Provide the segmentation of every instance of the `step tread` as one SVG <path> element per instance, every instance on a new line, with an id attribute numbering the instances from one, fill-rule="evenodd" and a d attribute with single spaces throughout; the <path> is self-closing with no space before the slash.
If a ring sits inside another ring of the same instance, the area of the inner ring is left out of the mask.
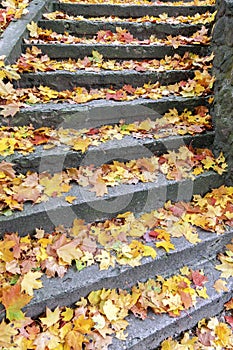
<path id="1" fill-rule="evenodd" d="M 51 149 L 46 149 L 42 146 L 36 146 L 35 151 L 26 155 L 16 152 L 12 155 L 5 157 L 0 156 L 0 161 L 4 159 L 9 162 L 14 163 L 17 171 L 25 173 L 30 170 L 33 171 L 46 170 L 50 172 L 53 172 L 68 168 L 75 164 L 75 166 L 95 164 L 95 166 L 99 166 L 105 162 L 113 159 L 117 157 L 119 159 L 135 159 L 154 154 L 160 155 L 168 150 L 174 150 L 183 145 L 191 145 L 195 148 L 211 147 L 214 139 L 214 131 L 208 131 L 201 134 L 192 135 L 188 134 L 183 136 L 175 135 L 163 138 L 153 139 L 149 138 L 137 139 L 132 136 L 125 136 L 120 140 L 109 140 L 105 143 L 101 143 L 97 146 L 90 146 L 86 152 L 84 153 L 72 150 L 66 145 L 62 145 L 56 146 Z M 62 161 L 62 168 L 61 165 L 61 159 Z"/>
<path id="2" fill-rule="evenodd" d="M 2 232 L 8 232 L 12 231 L 12 227 L 17 227 L 20 234 L 33 233 L 36 227 L 43 227 L 49 231 L 60 225 L 69 226 L 76 216 L 89 222 L 110 218 L 119 213 L 125 211 L 131 211 L 135 213 L 139 213 L 143 210 L 148 211 L 159 208 L 168 200 L 176 201 L 181 200 L 189 201 L 194 194 L 203 194 L 207 192 L 212 188 L 218 187 L 224 184 L 224 177 L 209 171 L 194 177 L 194 180 L 186 179 L 179 181 L 168 181 L 162 174 L 158 174 L 157 180 L 152 182 L 133 184 L 123 184 L 114 187 L 110 187 L 107 194 L 102 197 L 96 197 L 95 193 L 90 191 L 86 188 L 80 186 L 75 183 L 69 192 L 60 197 L 50 197 L 48 201 L 33 205 L 25 203 L 23 211 L 13 212 L 11 216 L 0 216 L 0 220 Z M 77 197 L 72 204 L 68 203 L 65 199 L 67 195 Z"/>
<path id="3" fill-rule="evenodd" d="M 99 14 L 107 16 L 111 16 L 113 14 L 124 17 L 140 17 L 146 15 L 156 15 L 156 16 L 165 12 L 172 16 L 183 15 L 188 15 L 198 13 L 196 12 L 202 13 L 208 11 L 214 12 L 215 6 L 211 5 L 189 6 L 182 5 L 178 5 L 172 6 L 165 3 L 158 5 L 155 4 L 147 5 L 118 4 L 100 4 L 62 3 L 54 3 L 53 6 L 54 10 L 62 10 L 72 15 L 98 16 Z"/>
<path id="4" fill-rule="evenodd" d="M 77 129 L 96 127 L 105 124 L 118 123 L 122 118 L 128 123 L 138 120 L 143 120 L 148 117 L 153 117 L 162 115 L 171 108 L 176 108 L 178 111 L 182 111 L 186 108 L 191 109 L 199 105 L 208 105 L 208 101 L 211 96 L 205 97 L 199 97 L 185 98 L 178 96 L 172 96 L 157 100 L 144 99 L 140 98 L 136 100 L 123 102 L 101 100 L 97 100 L 81 104 L 71 104 L 67 103 L 57 104 L 50 103 L 44 104 L 38 104 L 21 109 L 13 118 L 2 118 L 0 121 L 1 125 L 29 125 L 31 124 L 35 127 L 51 126 L 58 127 L 73 127 Z"/>
<path id="5" fill-rule="evenodd" d="M 214 269 L 215 260 L 194 266 L 199 269 L 199 268 L 204 270 L 206 277 L 207 275 L 210 281 L 205 284 L 209 298 L 210 299 L 204 299 L 198 300 L 196 306 L 184 312 L 177 318 L 170 318 L 167 314 L 157 315 L 150 313 L 148 318 L 143 321 L 130 315 L 127 319 L 129 321 L 129 325 L 127 329 L 128 336 L 126 341 L 121 341 L 113 338 L 113 344 L 109 346 L 109 349 L 119 350 L 123 349 L 132 350 L 140 350 L 144 348 L 152 350 L 159 346 L 162 341 L 169 337 L 176 336 L 183 331 L 191 329 L 202 319 L 212 317 L 220 313 L 224 309 L 224 304 L 232 298 L 233 294 L 233 278 L 228 279 L 227 282 L 228 292 L 217 293 L 213 287 L 214 281 L 218 279 L 220 274 Z"/>
<path id="6" fill-rule="evenodd" d="M 181 80 L 187 80 L 188 78 L 192 79 L 194 75 L 193 70 L 169 70 L 161 72 L 150 71 L 142 72 L 137 72 L 134 70 L 114 71 L 110 70 L 101 70 L 97 72 L 94 71 L 80 70 L 73 72 L 59 70 L 59 71 L 28 73 L 22 74 L 19 82 L 17 81 L 17 86 L 26 87 L 45 85 L 58 90 L 62 90 L 71 89 L 75 86 L 83 86 L 90 88 L 111 86 L 116 88 L 120 88 L 126 83 L 136 87 L 137 86 L 149 82 L 154 83 L 158 81 L 162 84 L 171 84 Z"/>
<path id="7" fill-rule="evenodd" d="M 166 56 L 172 56 L 176 53 L 183 55 L 187 51 L 201 55 L 207 55 L 209 52 L 209 47 L 206 45 L 180 45 L 177 49 L 172 46 L 164 45 L 139 45 L 131 44 L 127 46 L 126 45 L 102 44 L 65 44 L 60 44 L 56 43 L 56 45 L 42 43 L 44 44 L 23 44 L 22 47 L 24 52 L 28 48 L 32 48 L 32 46 L 35 46 L 52 59 L 79 58 L 83 58 L 86 56 L 91 56 L 93 49 L 97 51 L 101 54 L 106 58 L 119 59 L 160 59 Z"/>

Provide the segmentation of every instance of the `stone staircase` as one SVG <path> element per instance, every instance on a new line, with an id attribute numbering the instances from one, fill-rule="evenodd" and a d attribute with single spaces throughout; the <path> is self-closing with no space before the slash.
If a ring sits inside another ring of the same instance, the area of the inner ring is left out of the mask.
<path id="1" fill-rule="evenodd" d="M 199 300 L 196 306 L 176 318 L 172 318 L 167 315 L 151 315 L 145 320 L 138 319 L 130 314 L 127 341 L 122 341 L 115 339 L 109 349 L 124 349 L 131 350 L 154 349 L 159 346 L 160 342 L 170 336 L 176 336 L 184 330 L 192 328 L 200 319 L 218 314 L 222 309 L 225 302 L 232 297 L 232 280 L 228 281 L 228 292 L 217 293 L 212 282 L 219 278 L 219 273 L 215 270 L 216 256 L 232 238 L 232 229 L 220 235 L 199 229 L 198 233 L 201 240 L 198 244 L 192 244 L 183 237 L 173 239 L 176 249 L 168 253 L 163 250 L 159 250 L 155 259 L 148 257 L 144 258 L 140 266 L 133 267 L 119 265 L 100 271 L 96 264 L 77 272 L 75 268 L 70 268 L 62 279 L 58 277 L 51 278 L 43 277 L 43 288 L 35 291 L 33 299 L 24 309 L 28 316 L 35 317 L 44 312 L 46 306 L 52 309 L 59 305 L 71 306 L 79 299 L 88 295 L 91 291 L 104 288 L 128 288 L 140 281 L 144 281 L 157 275 L 169 276 L 178 272 L 180 268 L 186 265 L 194 269 L 203 269 L 209 280 L 206 286 L 209 298 Z M 192 178 L 170 181 L 161 173 L 155 181 L 143 183 L 121 185 L 109 188 L 108 193 L 101 197 L 75 183 L 68 194 L 76 198 L 71 205 L 61 197 L 55 197 L 35 205 L 25 203 L 23 211 L 14 212 L 11 216 L 0 216 L 1 233 L 18 231 L 20 235 L 33 234 L 36 228 L 42 228 L 48 232 L 53 232 L 55 226 L 63 225 L 69 227 L 76 218 L 83 219 L 87 222 L 101 221 L 115 217 L 120 213 L 131 211 L 136 215 L 162 207 L 166 201 L 190 201 L 194 194 L 203 194 L 224 184 L 225 177 L 212 171 L 207 171 Z M 125 28 L 136 38 L 142 41 L 148 39 L 152 35 L 160 39 L 181 35 L 189 37 L 202 28 L 202 24 L 181 23 L 177 24 L 146 22 L 138 23 L 127 21 L 129 17 L 157 16 L 166 13 L 170 16 L 192 16 L 197 13 L 214 12 L 215 6 L 174 5 L 163 3 L 146 5 L 118 4 L 100 4 L 49 2 L 45 1 L 38 11 L 37 23 L 40 28 L 51 29 L 57 33 L 68 33 L 73 36 L 91 38 L 100 30 L 115 32 L 117 27 Z M 154 100 L 140 97 L 131 101 L 121 101 L 100 99 L 84 103 L 56 103 L 36 104 L 22 109 L 12 118 L 1 118 L 2 125 L 20 126 L 31 124 L 36 128 L 43 127 L 85 129 L 98 128 L 107 124 L 118 124 L 123 118 L 127 124 L 149 118 L 153 120 L 160 118 L 171 108 L 175 108 L 180 112 L 186 109 L 193 111 L 198 106 L 205 106 L 211 108 L 209 104 L 211 95 L 206 96 L 185 97 L 170 95 Z M 16 153 L 5 159 L 14 164 L 17 171 L 24 174 L 28 171 L 56 173 L 68 168 L 93 164 L 99 166 L 118 160 L 123 161 L 161 155 L 172 150 L 176 151 L 183 145 L 211 149 L 215 134 L 214 129 L 200 134 L 173 135 L 162 138 L 147 138 L 137 139 L 129 135 L 122 138 L 108 141 L 97 146 L 91 146 L 84 153 L 72 150 L 63 145 L 46 150 L 41 146 L 37 146 L 35 152 L 28 155 Z M 194 68 L 186 69 L 139 71 L 131 69 L 118 70 L 77 70 L 72 72 L 60 70 L 54 71 L 23 73 L 15 86 L 22 88 L 44 85 L 59 91 L 72 89 L 76 86 L 92 89 L 121 89 L 123 85 L 142 86 L 146 83 L 168 85 L 194 78 Z M 23 52 L 35 46 L 52 59 L 59 60 L 70 59 L 83 59 L 87 56 L 92 56 L 93 50 L 104 56 L 104 60 L 159 60 L 177 54 L 182 56 L 187 52 L 199 55 L 203 57 L 211 53 L 210 45 L 192 44 L 179 45 L 176 49 L 172 45 L 156 44 L 84 43 L 72 44 L 45 42 L 30 42 L 28 34 L 24 32 L 25 41 L 18 38 Z M 40 13 L 60 11 L 71 16 L 83 16 L 83 20 L 44 20 Z M 97 21 L 87 18 L 100 16 L 125 18 L 125 21 Z M 211 24 L 205 24 L 209 34 L 211 33 Z M 16 61 L 12 53 L 7 57 L 11 61 Z M 3 38 L 15 34 L 9 31 Z M 17 24 L 25 27 L 28 21 Z M 31 10 L 28 17 L 32 20 Z"/>

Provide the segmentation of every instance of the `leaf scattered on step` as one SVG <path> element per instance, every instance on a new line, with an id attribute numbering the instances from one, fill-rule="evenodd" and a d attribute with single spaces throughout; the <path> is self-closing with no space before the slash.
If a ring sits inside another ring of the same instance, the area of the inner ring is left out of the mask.
<path id="1" fill-rule="evenodd" d="M 203 57 L 193 53 L 187 52 L 182 56 L 176 54 L 173 56 L 167 56 L 159 60 L 155 59 L 149 60 L 125 60 L 121 61 L 104 59 L 103 55 L 94 50 L 92 52 L 92 56 L 86 57 L 83 59 L 72 60 L 72 59 L 57 61 L 48 57 L 48 55 L 43 54 L 41 50 L 34 46 L 31 48 L 27 48 L 26 53 L 22 54 L 16 63 L 10 67 L 13 70 L 20 73 L 29 72 L 36 72 L 41 71 L 41 72 L 62 70 L 74 72 L 78 70 L 98 71 L 103 70 L 111 70 L 115 71 L 130 70 L 135 70 L 139 72 L 148 71 L 158 71 L 160 72 L 168 70 L 179 70 L 202 69 L 207 69 L 211 68 L 214 55 L 212 54 Z"/>
<path id="2" fill-rule="evenodd" d="M 76 307 L 73 309 L 65 307 L 58 307 L 54 310 L 50 310 L 47 306 L 45 314 L 34 320 L 23 316 L 19 318 L 12 317 L 6 328 L 9 332 L 10 337 L 5 335 L 3 328 L 4 322 L 0 325 L 0 334 L 4 334 L 0 340 L 1 344 L 22 344 L 29 349 L 56 348 L 61 347 L 77 349 L 90 345 L 94 349 L 107 349 L 108 345 L 111 344 L 113 335 L 122 340 L 128 339 L 125 332 L 129 323 L 126 318 L 131 312 L 137 317 L 145 319 L 149 310 L 157 314 L 161 314 L 165 313 L 173 317 L 179 316 L 182 311 L 196 305 L 198 299 L 198 295 L 195 288 L 188 277 L 179 274 L 166 278 L 158 277 L 133 286 L 130 290 L 112 289 L 105 289 L 93 291 L 86 297 L 76 302 Z M 16 292 L 16 286 L 14 288 Z"/>
<path id="3" fill-rule="evenodd" d="M 226 285 L 226 281 L 222 280 L 223 279 L 219 279 L 215 281 L 214 286 L 215 290 L 219 293 L 223 292 L 221 291 L 227 292 L 228 290 L 227 286 Z"/>
<path id="4" fill-rule="evenodd" d="M 56 11 L 52 12 L 43 14 L 43 17 L 49 20 L 64 20 L 81 21 L 85 21 L 112 22 L 118 22 L 139 23 L 143 23 L 147 22 L 154 23 L 162 23 L 177 24 L 182 23 L 201 24 L 205 24 L 213 22 L 215 18 L 216 12 L 212 13 L 208 11 L 202 14 L 196 13 L 195 15 L 183 16 L 182 15 L 174 17 L 169 17 L 167 13 L 160 14 L 158 17 L 146 15 L 146 16 L 134 18 L 130 17 L 128 18 L 124 18 L 116 16 L 111 16 L 107 17 L 101 16 L 91 17 L 77 16 L 73 16 L 61 11 Z"/>
<path id="5" fill-rule="evenodd" d="M 100 143 L 104 143 L 110 140 L 119 140 L 128 135 L 138 139 L 152 138 L 157 139 L 167 137 L 173 135 L 182 135 L 189 134 L 193 135 L 212 129 L 211 117 L 206 106 L 196 106 L 194 113 L 186 109 L 180 113 L 175 109 L 171 109 L 160 118 L 154 120 L 148 119 L 138 122 L 127 124 L 122 120 L 119 124 L 111 125 L 105 125 L 98 128 L 84 129 L 79 130 L 58 128 L 58 130 L 46 127 L 35 129 L 31 126 L 8 127 L 4 126 L 0 127 L 0 155 L 5 156 L 12 154 L 17 151 L 23 154 L 31 153 L 35 150 L 35 146 L 44 145 L 51 147 L 65 145 L 72 149 L 80 150 L 84 153 L 90 145 L 96 146 Z M 80 140 L 84 141 L 81 148 Z M 79 145 L 77 149 L 77 139 Z M 199 173 L 202 171 L 199 168 Z"/>

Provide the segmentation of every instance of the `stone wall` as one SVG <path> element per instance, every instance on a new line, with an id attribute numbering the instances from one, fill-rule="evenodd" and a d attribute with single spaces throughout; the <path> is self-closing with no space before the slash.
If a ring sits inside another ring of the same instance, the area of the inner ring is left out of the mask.
<path id="1" fill-rule="evenodd" d="M 216 135 L 214 145 L 215 152 L 218 154 L 220 150 L 222 150 L 229 164 L 227 180 L 227 184 L 233 184 L 233 0 L 220 0 L 217 4 L 218 8 L 217 19 L 213 31 L 213 48 L 215 55 L 213 71 L 216 77 L 215 87 L 214 114 L 214 120 Z"/>

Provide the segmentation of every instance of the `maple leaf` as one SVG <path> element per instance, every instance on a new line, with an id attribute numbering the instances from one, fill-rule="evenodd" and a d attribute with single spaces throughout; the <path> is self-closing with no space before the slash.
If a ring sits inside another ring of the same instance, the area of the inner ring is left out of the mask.
<path id="1" fill-rule="evenodd" d="M 6 324 L 4 320 L 3 320 L 0 325 L 0 346 L 4 348 L 12 348 L 13 344 L 14 345 L 12 337 L 16 335 L 18 332 L 18 330 L 13 327 L 12 328 L 12 324 Z"/>
<path id="2" fill-rule="evenodd" d="M 220 271 L 221 271 L 221 277 L 228 279 L 229 277 L 233 276 L 233 264 L 231 260 L 229 261 L 228 262 L 228 257 L 222 254 L 221 253 L 218 257 L 221 262 L 221 265 L 216 265 L 215 268 Z"/>
<path id="3" fill-rule="evenodd" d="M 104 313 L 109 321 L 113 321 L 118 319 L 118 314 L 120 310 L 116 305 L 115 306 L 111 300 L 106 300 L 103 305 L 103 309 Z"/>
<path id="4" fill-rule="evenodd" d="M 174 251 L 175 247 L 174 244 L 169 241 L 162 241 L 160 242 L 156 242 L 156 247 L 159 248 L 163 248 L 167 251 L 165 252 L 169 252 L 172 248 Z"/>
<path id="5" fill-rule="evenodd" d="M 15 320 L 19 320 L 25 317 L 21 309 L 30 302 L 31 298 L 31 296 L 21 293 L 21 289 L 19 284 L 16 284 L 16 285 L 9 287 L 8 288 L 3 290 L 2 295 L 2 303 L 4 306 L 6 310 L 6 316 L 10 321 Z"/>
<path id="6" fill-rule="evenodd" d="M 221 293 L 222 291 L 227 292 L 228 290 L 227 286 L 226 285 L 226 281 L 219 279 L 217 280 L 216 280 L 213 286 L 218 293 Z"/>
<path id="7" fill-rule="evenodd" d="M 81 315 L 76 319 L 74 321 L 74 328 L 72 328 L 76 331 L 78 331 L 83 334 L 87 334 L 91 333 L 91 329 L 94 325 L 94 324 L 93 320 L 89 318 L 87 319 L 83 316 L 85 315 Z"/>
<path id="8" fill-rule="evenodd" d="M 15 170 L 13 168 L 14 164 L 12 163 L 7 162 L 3 160 L 0 164 L 0 172 L 4 173 L 5 175 L 10 177 L 11 179 L 15 178 Z"/>
<path id="9" fill-rule="evenodd" d="M 73 330 L 69 331 L 71 332 L 68 332 L 65 338 L 65 348 L 75 350 L 82 350 L 83 348 L 83 344 L 88 343 L 88 341 L 84 336 L 84 335 L 77 331 Z"/>
<path id="10" fill-rule="evenodd" d="M 225 319 L 230 326 L 231 326 L 231 327 L 233 331 L 233 316 L 224 316 Z"/>
<path id="11" fill-rule="evenodd" d="M 203 284 L 207 282 L 208 280 L 208 278 L 198 271 L 193 271 L 192 269 L 191 273 L 191 277 L 193 281 L 193 283 L 197 286 L 203 287 Z"/>
<path id="12" fill-rule="evenodd" d="M 233 298 L 231 299 L 226 303 L 224 305 L 225 309 L 228 310 L 232 310 L 233 308 Z"/>
<path id="13" fill-rule="evenodd" d="M 29 30 L 31 38 L 32 37 L 37 38 L 39 37 L 38 30 L 38 26 L 33 20 L 31 23 L 27 25 L 27 29 Z"/>
<path id="14" fill-rule="evenodd" d="M 75 199 L 77 199 L 77 197 L 75 196 L 66 196 L 65 199 L 68 203 L 72 204 Z"/>
<path id="15" fill-rule="evenodd" d="M 209 297 L 207 293 L 207 291 L 206 287 L 202 287 L 204 288 L 198 289 L 196 291 L 199 297 L 203 298 L 204 299 L 208 299 Z"/>
<path id="16" fill-rule="evenodd" d="M 91 143 L 91 139 L 87 138 L 85 139 L 81 137 L 77 138 L 79 139 L 75 139 L 73 144 L 72 148 L 77 151 L 81 151 L 83 153 L 87 150 Z"/>
<path id="17" fill-rule="evenodd" d="M 43 287 L 41 280 L 37 280 L 44 274 L 36 270 L 35 272 L 30 271 L 24 275 L 22 280 L 21 283 L 21 289 L 22 293 L 24 290 L 28 295 L 33 296 L 33 289 L 39 289 Z"/>
<path id="18" fill-rule="evenodd" d="M 115 257 L 110 255 L 110 253 L 104 250 L 102 250 L 101 253 L 95 256 L 95 260 L 100 263 L 100 270 L 104 270 L 109 268 L 110 266 L 115 267 Z"/>
<path id="19" fill-rule="evenodd" d="M 93 176 L 89 178 L 89 182 L 93 187 L 89 190 L 96 193 L 96 196 L 98 196 L 102 197 L 103 195 L 108 193 L 107 186 L 105 182 L 102 178 L 100 172 L 97 171 Z"/>
<path id="20" fill-rule="evenodd" d="M 45 270 L 45 272 L 48 277 L 48 278 L 58 276 L 61 278 L 64 277 L 65 273 L 66 273 L 67 269 L 65 266 L 61 266 L 54 258 L 50 257 L 48 258 L 50 259 L 45 259 L 45 260 L 41 262 L 41 266 L 42 270 Z"/>
<path id="21" fill-rule="evenodd" d="M 60 310 L 58 306 L 54 311 L 51 311 L 47 306 L 46 308 L 46 317 L 40 317 L 40 319 L 43 325 L 44 325 L 48 328 L 50 327 L 59 321 L 60 317 Z"/>
<path id="22" fill-rule="evenodd" d="M 61 341 L 60 337 L 59 337 L 48 330 L 45 331 L 37 335 L 35 340 L 33 341 L 33 345 L 36 345 L 36 349 L 38 350 L 51 349 L 59 349 L 61 342 Z"/>
<path id="23" fill-rule="evenodd" d="M 1 109 L 0 114 L 4 117 L 12 116 L 13 117 L 18 111 L 19 113 L 20 108 L 20 104 L 18 103 L 12 103 L 2 106 L 0 106 Z"/>
<path id="24" fill-rule="evenodd" d="M 62 261 L 67 264 L 71 265 L 72 261 L 73 260 L 78 259 L 83 255 L 81 251 L 77 246 L 77 242 L 74 240 L 70 242 L 57 249 L 57 254 Z"/>

